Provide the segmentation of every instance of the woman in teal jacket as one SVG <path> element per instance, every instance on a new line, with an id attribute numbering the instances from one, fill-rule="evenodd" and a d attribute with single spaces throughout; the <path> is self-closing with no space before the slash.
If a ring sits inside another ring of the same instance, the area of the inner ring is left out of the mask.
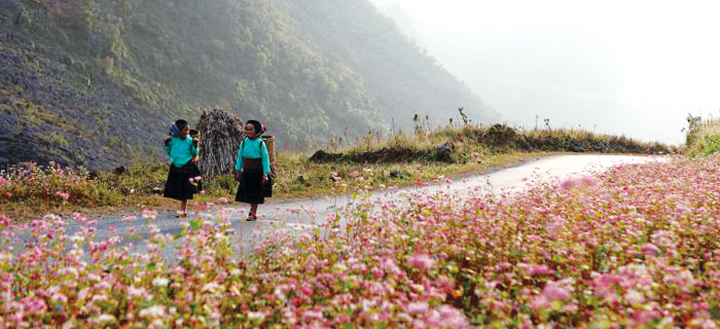
<path id="1" fill-rule="evenodd" d="M 196 185 L 191 182 L 201 174 L 196 163 L 198 154 L 198 142 L 189 136 L 190 128 L 188 124 L 185 120 L 179 119 L 171 126 L 169 135 L 164 140 L 164 151 L 168 155 L 170 163 L 170 167 L 168 176 L 164 191 L 164 197 L 175 199 L 181 201 L 180 209 L 176 217 L 186 217 L 187 200 L 192 199 L 195 193 L 202 189 L 200 185 Z"/>
<path id="2" fill-rule="evenodd" d="M 261 136 L 265 131 L 265 127 L 259 122 L 255 120 L 249 120 L 245 127 L 245 132 L 246 136 L 240 143 L 235 165 L 235 177 L 240 183 L 236 196 L 235 201 L 246 203 L 250 204 L 250 211 L 247 220 L 252 221 L 257 220 L 257 212 L 258 204 L 264 203 L 264 198 L 272 195 L 272 188 L 269 176 L 271 172 L 268 150 Z"/>

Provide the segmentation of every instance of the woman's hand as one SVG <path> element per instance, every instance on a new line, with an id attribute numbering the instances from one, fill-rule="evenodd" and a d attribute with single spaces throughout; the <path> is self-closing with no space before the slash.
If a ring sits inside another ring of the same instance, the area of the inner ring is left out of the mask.
<path id="1" fill-rule="evenodd" d="M 262 184 L 267 184 L 269 180 L 268 174 L 264 174 L 262 178 Z"/>
<path id="2" fill-rule="evenodd" d="M 236 171 L 233 172 L 234 179 L 238 182 L 240 182 L 242 178 L 242 172 Z"/>

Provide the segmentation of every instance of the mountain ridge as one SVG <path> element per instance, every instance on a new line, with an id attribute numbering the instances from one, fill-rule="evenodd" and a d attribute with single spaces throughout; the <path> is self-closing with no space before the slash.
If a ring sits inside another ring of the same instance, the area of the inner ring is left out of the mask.
<path id="1" fill-rule="evenodd" d="M 412 126 L 411 114 L 424 114 L 440 122 L 454 115 L 457 108 L 464 107 L 476 122 L 490 122 L 500 117 L 465 86 L 403 36 L 365 0 L 351 0 L 341 3 L 318 0 L 299 3 L 288 0 L 218 0 L 150 2 L 135 0 L 0 0 L 0 159 L 0 164 L 33 161 L 43 164 L 53 161 L 63 164 L 101 170 L 140 161 L 155 161 L 164 157 L 159 143 L 169 123 L 178 118 L 185 118 L 194 125 L 203 107 L 218 106 L 229 109 L 244 119 L 255 118 L 267 123 L 286 149 L 302 149 L 345 134 L 360 134 L 370 129 L 387 129 L 390 119 L 400 128 Z"/>

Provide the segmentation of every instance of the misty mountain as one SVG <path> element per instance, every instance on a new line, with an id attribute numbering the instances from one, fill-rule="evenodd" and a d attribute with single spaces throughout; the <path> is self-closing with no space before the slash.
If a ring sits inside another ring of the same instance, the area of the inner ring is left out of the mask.
<path id="1" fill-rule="evenodd" d="M 569 34 L 558 36 L 543 30 L 526 34 L 486 35 L 458 34 L 442 38 L 433 38 L 435 53 L 447 63 L 448 69 L 462 72 L 462 78 L 484 98 L 500 111 L 509 124 L 528 128 L 545 127 L 544 119 L 549 120 L 550 126 L 556 128 L 562 127 L 581 128 L 590 131 L 615 133 L 634 130 L 625 123 L 612 119 L 627 116 L 619 102 L 620 94 L 617 87 L 624 83 L 613 57 L 592 41 Z M 464 55 L 447 50 L 451 49 L 466 49 Z M 467 40 L 483 40 L 471 43 Z"/>
<path id="2" fill-rule="evenodd" d="M 570 30 L 563 30 L 539 26 L 531 29 L 518 28 L 501 31 L 486 31 L 470 28 L 449 33 L 417 22 L 393 0 L 374 0 L 383 14 L 394 20 L 405 34 L 417 40 L 451 72 L 461 79 L 483 99 L 503 114 L 503 118 L 508 124 L 527 128 L 544 127 L 546 118 L 552 127 L 580 128 L 603 133 L 618 133 L 632 131 L 637 136 L 648 136 L 647 127 L 637 126 L 636 121 L 646 119 L 635 110 L 622 102 L 624 81 L 620 65 L 615 57 L 600 40 L 593 36 Z"/>
<path id="3" fill-rule="evenodd" d="M 283 148 L 307 149 L 308 145 L 319 144 L 334 136 L 354 136 L 372 129 L 389 129 L 391 121 L 399 128 L 411 127 L 413 114 L 427 115 L 438 122 L 446 122 L 462 106 L 475 122 L 489 122 L 499 119 L 497 115 L 464 85 L 399 32 L 394 23 L 381 15 L 365 0 L 332 1 L 252 0 L 183 0 L 161 1 L 119 0 L 0 0 L 0 163 L 27 161 L 43 163 L 54 161 L 68 165 L 84 165 L 92 169 L 107 169 L 121 164 L 162 158 L 161 140 L 171 122 L 182 117 L 195 125 L 203 107 L 219 106 L 230 109 L 244 119 L 256 118 L 266 123 Z"/>

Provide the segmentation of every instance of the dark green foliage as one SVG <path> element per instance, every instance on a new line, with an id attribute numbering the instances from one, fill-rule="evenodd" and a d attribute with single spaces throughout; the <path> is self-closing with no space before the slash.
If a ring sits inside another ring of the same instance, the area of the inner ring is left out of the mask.
<path id="1" fill-rule="evenodd" d="M 500 117 L 486 105 L 463 83 L 450 74 L 432 57 L 426 54 L 414 43 L 398 32 L 396 27 L 390 19 L 377 15 L 375 9 L 369 1 L 359 0 L 336 1 L 318 0 L 296 1 L 288 0 L 287 5 L 298 28 L 316 45 L 325 52 L 343 60 L 352 70 L 359 73 L 364 80 L 364 85 L 372 94 L 377 96 L 377 104 L 381 114 L 381 122 L 388 123 L 392 117 L 399 128 L 411 128 L 413 123 L 411 119 L 415 114 L 430 115 L 433 125 L 444 124 L 448 114 L 458 108 L 465 108 L 464 119 L 468 119 L 467 114 L 476 122 L 494 122 Z"/>
<path id="2" fill-rule="evenodd" d="M 478 122 L 494 117 L 468 89 L 401 35 L 364 0 L 336 2 L 275 0 L 184 0 L 162 1 L 118 0 L 5 0 L 0 3 L 0 129 L 0 162 L 36 161 L 43 164 L 52 160 L 67 165 L 84 165 L 92 169 L 109 169 L 122 164 L 163 158 L 161 141 L 171 121 L 182 118 L 196 124 L 202 107 L 217 106 L 230 109 L 244 119 L 257 119 L 266 123 L 284 148 L 304 148 L 343 134 L 357 135 L 372 127 L 390 127 L 388 119 L 393 117 L 399 128 L 417 111 L 441 120 L 444 110 L 465 106 L 470 117 Z"/>

